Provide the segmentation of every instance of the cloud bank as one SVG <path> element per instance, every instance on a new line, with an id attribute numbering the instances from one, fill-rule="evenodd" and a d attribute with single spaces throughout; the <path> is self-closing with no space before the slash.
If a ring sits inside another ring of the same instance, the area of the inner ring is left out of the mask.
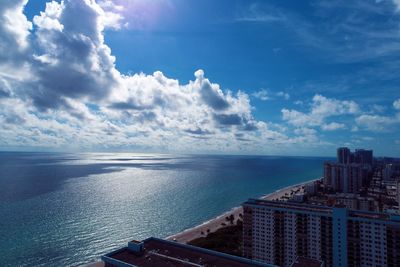
<path id="1" fill-rule="evenodd" d="M 193 80 L 186 83 L 167 77 L 160 71 L 149 74 L 122 74 L 115 66 L 115 59 L 110 48 L 105 42 L 104 31 L 108 29 L 119 30 L 129 27 L 142 27 L 140 21 L 149 20 L 148 15 L 159 11 L 154 7 L 141 13 L 131 13 L 139 4 L 135 1 L 126 2 L 103 0 L 66 0 L 59 2 L 54 1 L 46 3 L 46 9 L 29 21 L 23 12 L 28 0 L 4 0 L 0 4 L 0 148 L 24 147 L 47 149 L 149 151 L 200 152 L 283 153 L 288 148 L 292 153 L 298 149 L 332 145 L 320 139 L 319 132 L 330 132 L 350 129 L 347 122 L 338 119 L 350 115 L 359 128 L 379 132 L 388 125 L 393 126 L 399 121 L 399 115 L 387 117 L 363 113 L 359 105 L 353 101 L 342 100 L 316 95 L 311 100 L 308 111 L 282 108 L 282 124 L 258 120 L 253 115 L 256 108 L 250 104 L 250 96 L 242 91 L 234 92 L 223 88 L 218 84 L 209 80 L 203 70 L 195 70 Z M 251 96 L 261 100 L 282 99 L 287 101 L 293 97 L 285 92 L 272 92 L 262 89 Z M 392 104 L 394 109 L 400 110 L 399 99 Z M 164 7 L 171 8 L 169 2 L 160 0 Z M 263 20 L 276 19 L 264 16 Z"/>
<path id="2" fill-rule="evenodd" d="M 253 118 L 249 96 L 243 92 L 233 92 L 221 89 L 219 85 L 207 79 L 203 70 L 199 70 L 194 73 L 194 80 L 186 84 L 164 76 L 162 72 L 156 72 L 151 75 L 142 74 L 126 75 L 119 72 L 115 66 L 115 58 L 104 40 L 104 29 L 109 28 L 118 29 L 123 26 L 121 14 L 113 12 L 121 7 L 110 1 L 76 0 L 54 1 L 46 3 L 46 9 L 30 22 L 22 12 L 27 1 L 10 1 L 0 3 L 0 71 L 1 137 L 0 144 L 4 147 L 21 146 L 95 148 L 148 149 L 188 151 L 239 151 L 244 148 L 251 149 L 255 145 L 243 144 L 253 140 L 263 140 L 284 142 L 287 138 L 284 134 L 269 128 L 267 122 L 257 121 Z"/>

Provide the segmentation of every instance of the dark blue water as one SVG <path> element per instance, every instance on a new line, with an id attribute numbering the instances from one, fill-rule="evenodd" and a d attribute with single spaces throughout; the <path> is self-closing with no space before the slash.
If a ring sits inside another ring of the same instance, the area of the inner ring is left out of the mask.
<path id="1" fill-rule="evenodd" d="M 165 237 L 203 222 L 239 205 L 249 197 L 258 197 L 286 186 L 322 176 L 322 165 L 326 158 L 240 156 L 181 156 L 146 154 L 110 154 L 7 153 L 0 151 L 0 266 L 77 266 L 98 260 L 101 255 L 125 244 L 128 240 L 145 238 L 150 236 Z"/>

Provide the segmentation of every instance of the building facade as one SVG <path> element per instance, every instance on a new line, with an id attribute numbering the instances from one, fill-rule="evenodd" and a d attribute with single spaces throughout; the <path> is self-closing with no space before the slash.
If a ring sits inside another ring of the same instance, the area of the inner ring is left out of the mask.
<path id="1" fill-rule="evenodd" d="M 362 187 L 366 185 L 372 173 L 373 159 L 373 150 L 356 149 L 354 153 L 347 147 L 337 148 L 337 162 L 326 162 L 324 165 L 324 177 L 323 182 L 326 187 L 329 188 L 335 192 L 352 193 L 357 193 Z"/>
<path id="2" fill-rule="evenodd" d="M 400 266 L 400 216 L 380 213 L 350 210 L 344 208 L 320 206 L 285 202 L 250 199 L 243 204 L 244 214 L 243 237 L 243 256 L 256 261 L 283 266 L 290 266 L 297 257 L 304 257 L 322 261 L 325 266 L 343 267 L 348 266 Z"/>
<path id="3" fill-rule="evenodd" d="M 371 150 L 360 149 L 356 149 L 354 153 L 354 163 L 364 164 L 371 165 L 373 164 L 373 151 Z"/>
<path id="4" fill-rule="evenodd" d="M 342 147 L 337 149 L 337 163 L 342 164 L 349 164 L 353 163 L 364 164 L 372 165 L 373 163 L 373 152 L 372 150 L 360 149 L 356 149 L 354 153 L 348 148 L 346 147 Z"/>
<path id="5" fill-rule="evenodd" d="M 328 162 L 324 164 L 324 177 L 323 181 L 324 185 L 330 188 L 335 192 L 352 193 L 357 193 L 366 183 L 369 177 L 370 169 L 369 165 L 358 164 L 354 163 L 350 164 L 332 163 Z"/>
<path id="6" fill-rule="evenodd" d="M 337 157 L 338 163 L 343 164 L 348 164 L 352 162 L 353 160 L 353 156 L 349 148 L 345 147 L 342 147 L 337 149 Z"/>
<path id="7" fill-rule="evenodd" d="M 397 190 L 395 191 L 397 191 L 396 194 L 398 196 L 396 196 L 398 204 L 398 208 L 400 209 L 400 180 L 397 180 L 396 185 Z"/>

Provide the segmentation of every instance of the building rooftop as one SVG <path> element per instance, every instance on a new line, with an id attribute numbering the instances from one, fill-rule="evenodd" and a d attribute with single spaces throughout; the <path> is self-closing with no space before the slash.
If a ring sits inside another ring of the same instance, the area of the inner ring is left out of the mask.
<path id="1" fill-rule="evenodd" d="M 333 208 L 345 208 L 345 206 L 337 205 L 334 207 L 330 207 L 322 205 L 317 205 L 301 203 L 297 203 L 284 201 L 274 201 L 258 199 L 249 199 L 247 202 L 243 203 L 243 206 L 250 205 L 259 205 L 274 208 L 296 210 L 304 212 L 320 212 L 332 215 Z M 354 218 L 362 218 L 367 219 L 387 221 L 396 220 L 396 221 L 400 220 L 398 217 L 388 213 L 376 212 L 356 210 L 347 209 L 348 211 L 348 216 Z"/>
<path id="2" fill-rule="evenodd" d="M 329 214 L 332 210 L 331 208 L 326 206 L 321 205 L 312 205 L 304 203 L 298 203 L 283 201 L 264 200 L 262 199 L 250 199 L 243 204 L 244 205 L 257 205 L 268 206 L 278 208 L 288 208 L 296 210 L 306 211 L 321 212 L 329 212 Z"/>
<path id="3" fill-rule="evenodd" d="M 390 220 L 391 218 L 389 214 L 383 213 L 366 212 L 358 211 L 352 211 L 354 210 L 350 211 L 350 216 L 355 217 L 363 218 L 368 219 L 386 220 Z"/>
<path id="4" fill-rule="evenodd" d="M 252 261 L 247 259 L 213 251 L 175 242 L 154 238 L 150 238 L 141 242 L 135 241 L 129 243 L 127 247 L 121 249 L 110 253 L 102 257 L 102 259 L 106 264 L 106 266 L 112 266 L 123 263 L 127 266 L 136 266 L 140 267 L 155 266 L 163 266 L 168 267 L 172 266 L 183 267 L 206 267 L 210 266 L 217 267 L 223 267 L 227 266 L 234 267 L 257 266 L 272 266 L 274 265 L 265 264 Z"/>

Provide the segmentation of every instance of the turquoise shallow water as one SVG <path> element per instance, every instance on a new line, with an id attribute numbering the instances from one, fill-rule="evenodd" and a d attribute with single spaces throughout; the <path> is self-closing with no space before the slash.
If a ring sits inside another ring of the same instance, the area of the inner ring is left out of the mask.
<path id="1" fill-rule="evenodd" d="M 23 153 L 0 152 L 0 266 L 79 266 L 99 259 L 100 255 L 122 246 L 130 239 L 141 239 L 151 236 L 164 237 L 199 224 L 239 205 L 249 197 L 257 197 L 287 186 L 322 176 L 322 164 L 327 158 L 251 156 L 206 156 L 102 153 L 91 154 Z"/>

